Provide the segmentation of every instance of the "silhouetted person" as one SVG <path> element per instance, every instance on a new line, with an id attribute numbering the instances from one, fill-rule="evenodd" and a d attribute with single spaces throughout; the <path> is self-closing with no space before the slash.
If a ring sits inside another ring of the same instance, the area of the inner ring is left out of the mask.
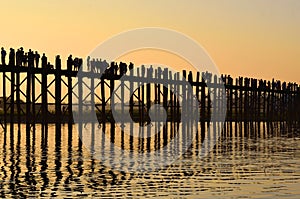
<path id="1" fill-rule="evenodd" d="M 59 55 L 57 55 L 56 58 L 55 63 L 56 69 L 61 69 L 61 60 Z"/>
<path id="2" fill-rule="evenodd" d="M 90 71 L 90 56 L 88 56 L 87 59 L 87 70 Z"/>
<path id="3" fill-rule="evenodd" d="M 28 56 L 28 55 L 26 52 L 22 57 L 23 66 L 27 66 Z"/>
<path id="4" fill-rule="evenodd" d="M 35 62 L 36 64 L 36 68 L 38 68 L 39 64 L 40 55 L 39 55 L 37 51 L 36 51 L 34 55 Z"/>
<path id="5" fill-rule="evenodd" d="M 75 72 L 77 69 L 78 71 L 79 65 L 79 59 L 76 57 L 73 62 Z"/>
<path id="6" fill-rule="evenodd" d="M 99 61 L 97 58 L 94 64 L 93 70 L 98 73 L 101 73 L 102 71 L 102 60 L 100 59 Z"/>
<path id="7" fill-rule="evenodd" d="M 228 83 L 229 85 L 233 85 L 233 80 L 229 74 L 228 79 Z"/>
<path id="8" fill-rule="evenodd" d="M 72 55 L 69 55 L 68 59 L 67 60 L 67 70 L 72 71 L 73 62 Z"/>
<path id="9" fill-rule="evenodd" d="M 127 70 L 127 66 L 126 63 L 120 62 L 119 66 L 120 72 L 120 74 L 122 77 L 125 73 L 126 75 Z"/>
<path id="10" fill-rule="evenodd" d="M 111 64 L 109 68 L 107 69 L 105 70 L 107 70 L 107 74 L 109 74 L 109 78 L 110 76 L 111 78 L 114 73 L 114 62 L 111 62 Z"/>
<path id="11" fill-rule="evenodd" d="M 158 67 L 157 72 L 158 78 L 161 78 L 162 72 L 162 71 L 161 67 Z"/>
<path id="12" fill-rule="evenodd" d="M 10 66 L 14 66 L 15 64 L 15 50 L 12 48 L 10 48 L 9 59 L 9 64 Z"/>
<path id="13" fill-rule="evenodd" d="M 16 53 L 16 64 L 17 66 L 21 66 L 22 64 L 21 57 L 20 53 L 21 55 L 21 51 L 19 48 Z"/>
<path id="14" fill-rule="evenodd" d="M 43 53 L 41 60 L 42 64 L 42 68 L 46 69 L 47 65 L 47 56 L 46 58 L 45 53 Z"/>
<path id="15" fill-rule="evenodd" d="M 50 62 L 48 62 L 46 67 L 48 68 L 46 69 L 54 69 L 53 64 L 52 66 Z"/>
<path id="16" fill-rule="evenodd" d="M 95 65 L 97 64 L 95 59 L 92 59 L 90 62 L 90 71 L 94 73 L 97 66 Z"/>
<path id="17" fill-rule="evenodd" d="M 191 83 L 193 82 L 192 72 L 190 71 L 188 75 L 188 82 Z"/>
<path id="18" fill-rule="evenodd" d="M 29 50 L 28 55 L 28 67 L 34 67 L 34 55 L 33 50 L 32 52 L 30 48 Z"/>
<path id="19" fill-rule="evenodd" d="M 118 75 L 117 74 L 119 68 L 117 63 L 115 63 L 114 66 L 113 70 L 114 70 L 113 74 L 114 72 L 114 75 Z"/>
<path id="20" fill-rule="evenodd" d="M 141 67 L 141 76 L 144 77 L 145 77 L 145 66 L 143 64 Z"/>
<path id="21" fill-rule="evenodd" d="M 22 65 L 24 57 L 24 52 L 23 47 L 20 47 L 20 55 L 19 53 L 20 59 L 20 67 Z"/>
<path id="22" fill-rule="evenodd" d="M 6 54 L 7 54 L 4 48 L 2 46 L 1 51 L 1 59 L 2 65 L 6 65 L 5 60 Z"/>
<path id="23" fill-rule="evenodd" d="M 105 74 L 107 69 L 109 65 L 107 61 L 105 59 L 103 62 L 102 61 L 100 66 L 101 68 L 101 73 L 104 73 Z"/>
<path id="24" fill-rule="evenodd" d="M 82 66 L 83 62 L 83 60 L 84 59 L 80 58 L 78 60 L 78 72 Z"/>
<path id="25" fill-rule="evenodd" d="M 152 78 L 153 76 L 153 69 L 152 65 L 151 65 L 147 72 L 147 76 Z"/>
<path id="26" fill-rule="evenodd" d="M 131 61 L 129 65 L 129 70 L 132 70 L 134 67 L 133 63 Z"/>

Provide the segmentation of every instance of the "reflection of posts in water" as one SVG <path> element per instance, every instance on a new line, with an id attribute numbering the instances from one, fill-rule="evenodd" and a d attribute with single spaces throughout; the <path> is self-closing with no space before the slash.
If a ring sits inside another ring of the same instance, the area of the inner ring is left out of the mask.
<path id="1" fill-rule="evenodd" d="M 30 128 L 27 128 L 27 123 L 26 125 L 26 164 L 27 172 L 25 172 L 25 181 L 26 181 L 28 185 L 34 184 L 34 176 L 32 176 L 32 161 L 31 156 L 32 158 L 31 145 L 31 141 Z"/>
<path id="2" fill-rule="evenodd" d="M 14 182 L 15 181 L 14 177 L 15 179 L 15 155 L 14 148 L 15 150 L 14 141 L 14 132 L 12 129 L 10 132 L 10 158 L 9 160 L 11 163 L 10 169 L 11 168 L 10 182 Z M 16 193 L 15 187 L 15 183 L 11 183 L 10 186 L 11 184 L 10 188 L 11 188 L 13 193 Z"/>
<path id="3" fill-rule="evenodd" d="M 56 128 L 55 137 L 55 170 L 56 178 L 54 183 L 54 187 L 58 187 L 63 176 L 62 177 L 61 165 L 62 167 L 61 158 L 61 128 Z M 55 196 L 53 192 L 52 194 L 52 197 Z"/>
<path id="4" fill-rule="evenodd" d="M 71 165 L 72 165 L 73 161 L 73 155 L 72 157 L 73 151 L 73 145 L 72 143 L 73 139 L 72 132 L 73 134 L 72 130 L 72 126 L 68 125 L 68 146 L 67 144 L 68 156 L 67 165 L 66 167 L 69 173 L 69 174 L 66 178 L 64 182 L 64 184 L 70 184 L 70 180 L 72 179 L 73 173 Z"/>
<path id="5" fill-rule="evenodd" d="M 46 190 L 46 187 L 47 189 L 49 183 L 49 179 L 46 171 L 48 167 L 48 132 L 48 128 L 46 125 L 46 128 L 42 127 L 41 144 L 41 163 L 40 161 L 41 168 L 40 173 L 43 180 L 43 184 L 41 188 L 42 191 Z"/>

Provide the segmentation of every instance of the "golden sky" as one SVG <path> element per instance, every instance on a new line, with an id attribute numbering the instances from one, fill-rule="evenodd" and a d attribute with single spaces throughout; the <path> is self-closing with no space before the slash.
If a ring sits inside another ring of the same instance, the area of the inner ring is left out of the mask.
<path id="1" fill-rule="evenodd" d="M 300 0 L 212 0 L 208 1 L 194 0 L 153 0 L 149 1 L 143 0 L 120 0 L 116 1 L 88 0 L 28 0 L 24 1 L 6 0 L 1 0 L 0 15 L 1 22 L 0 37 L 0 46 L 17 48 L 21 46 L 27 49 L 31 48 L 40 52 L 45 52 L 53 59 L 56 54 L 60 54 L 66 60 L 68 53 L 84 57 L 100 43 L 114 35 L 127 30 L 146 27 L 161 27 L 175 30 L 187 35 L 195 40 L 205 48 L 217 65 L 221 73 L 226 73 L 235 76 L 245 76 L 269 79 L 273 78 L 288 81 L 299 82 L 300 66 Z M 139 52 L 139 60 L 143 59 L 143 54 Z M 149 50 L 144 57 L 149 59 Z"/>

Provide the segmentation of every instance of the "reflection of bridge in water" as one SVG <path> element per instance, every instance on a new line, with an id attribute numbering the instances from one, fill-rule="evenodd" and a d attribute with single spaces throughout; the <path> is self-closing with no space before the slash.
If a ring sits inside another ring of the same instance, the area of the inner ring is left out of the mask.
<path id="1" fill-rule="evenodd" d="M 25 131 L 25 124 L 21 124 L 21 130 L 14 132 L 0 132 L 0 143 L 1 147 L 0 160 L 0 173 L 2 177 L 0 197 L 9 198 L 18 194 L 24 197 L 93 197 L 108 197 L 141 196 L 157 196 L 161 194 L 168 196 L 184 197 L 201 193 L 207 195 L 223 193 L 234 196 L 255 194 L 267 197 L 271 190 L 278 194 L 296 194 L 298 190 L 292 190 L 293 186 L 297 187 L 300 177 L 296 174 L 299 170 L 299 160 L 297 153 L 299 149 L 299 139 L 293 139 L 299 136 L 299 127 L 293 129 L 293 126 L 283 122 L 227 122 L 220 136 L 212 150 L 203 159 L 199 158 L 202 146 L 206 144 L 200 132 L 202 131 L 200 125 L 192 131 L 196 136 L 189 149 L 184 155 L 175 159 L 173 163 L 157 171 L 151 171 L 143 173 L 135 172 L 126 172 L 127 166 L 139 167 L 139 161 L 128 162 L 120 157 L 109 145 L 113 143 L 125 149 L 147 153 L 151 149 L 163 147 L 163 132 L 169 137 L 177 133 L 171 125 L 179 125 L 171 121 L 162 132 L 151 139 L 138 139 L 128 142 L 125 137 L 120 136 L 120 131 L 111 123 L 106 123 L 105 126 L 95 127 L 95 135 L 103 130 L 106 134 L 90 144 L 100 145 L 98 153 L 89 153 L 87 148 L 79 137 L 75 126 L 69 129 L 67 124 L 58 129 L 50 124 L 44 129 L 41 124 L 36 124 L 29 133 Z M 98 154 L 105 156 L 114 155 L 114 162 L 103 162 L 97 158 Z M 116 162 L 120 164 L 118 169 L 113 168 Z M 282 189 L 276 189 L 279 183 Z M 209 134 L 206 126 L 205 135 Z M 82 139 L 91 139 L 86 136 Z M 92 126 L 86 126 L 87 130 Z M 15 129 L 19 128 L 16 123 Z M 162 154 L 166 156 L 171 154 Z"/>
<path id="2" fill-rule="evenodd" d="M 167 120 L 172 121 L 180 121 L 182 112 L 189 113 L 196 111 L 202 121 L 210 121 L 212 114 L 216 114 L 219 118 L 226 117 L 221 110 L 227 109 L 226 121 L 299 121 L 299 97 L 300 90 L 298 84 L 275 81 L 268 81 L 239 77 L 235 81 L 229 76 L 218 77 L 207 72 L 194 74 L 183 71 L 182 76 L 178 73 L 173 73 L 166 68 L 151 70 L 140 67 L 134 73 L 132 69 L 122 76 L 120 71 L 115 71 L 114 74 L 105 74 L 101 76 L 97 73 L 89 71 L 83 71 L 81 66 L 79 73 L 71 68 L 63 69 L 59 58 L 54 68 L 38 68 L 19 66 L 6 66 L 0 65 L 0 69 L 2 81 L 1 124 L 4 129 L 8 123 L 26 123 L 30 126 L 35 123 L 73 123 L 73 116 L 85 119 L 90 112 L 85 112 L 93 105 L 99 122 L 113 121 L 110 105 L 116 105 L 115 99 L 121 104 L 120 114 L 127 114 L 124 109 L 129 110 L 130 114 L 134 121 L 139 122 L 149 121 L 148 113 L 152 104 L 161 104 L 167 111 Z M 128 100 L 129 104 L 127 108 L 123 105 L 126 97 L 123 93 L 126 89 L 134 94 Z M 189 100 L 195 96 L 199 104 L 189 104 Z M 146 83 L 151 79 L 151 83 L 133 90 L 136 85 Z M 182 90 L 182 96 L 178 97 L 172 89 Z M 119 89 L 120 96 L 112 97 L 114 91 Z M 186 86 L 186 82 L 190 83 L 190 89 Z"/>

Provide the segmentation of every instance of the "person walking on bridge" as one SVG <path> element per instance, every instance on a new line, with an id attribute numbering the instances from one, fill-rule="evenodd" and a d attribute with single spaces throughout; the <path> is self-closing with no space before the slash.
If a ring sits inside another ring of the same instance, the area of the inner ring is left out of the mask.
<path id="1" fill-rule="evenodd" d="M 1 59 L 2 65 L 6 65 L 5 61 L 6 53 L 5 49 L 2 47 L 1 50 Z"/>
<path id="2" fill-rule="evenodd" d="M 9 59 L 9 65 L 11 66 L 15 66 L 15 50 L 12 48 L 10 48 Z"/>
<path id="3" fill-rule="evenodd" d="M 40 56 L 37 51 L 35 51 L 34 57 L 36 64 L 36 69 L 37 67 L 38 69 Z"/>
<path id="4" fill-rule="evenodd" d="M 46 57 L 44 52 L 41 59 L 42 63 L 42 68 L 45 69 L 46 69 L 47 65 L 47 57 Z"/>

